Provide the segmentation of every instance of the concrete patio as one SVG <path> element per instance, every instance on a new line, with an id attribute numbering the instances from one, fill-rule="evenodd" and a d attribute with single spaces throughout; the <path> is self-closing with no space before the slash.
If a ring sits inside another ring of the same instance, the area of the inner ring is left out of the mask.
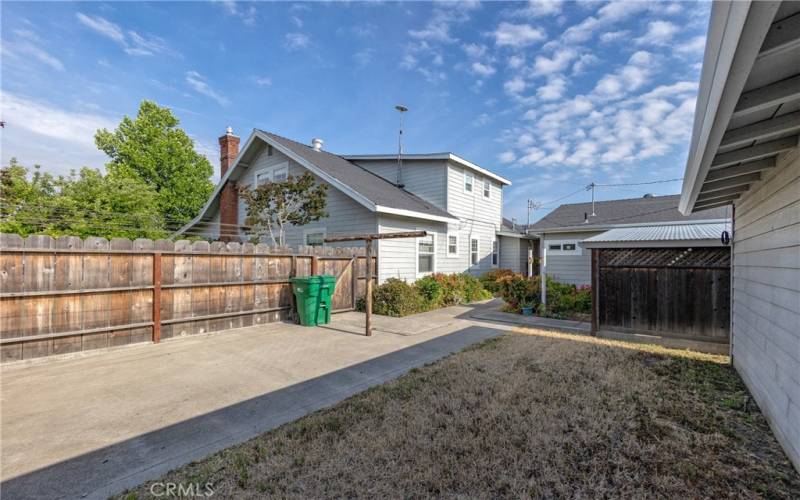
<path id="1" fill-rule="evenodd" d="M 331 325 L 314 328 L 278 323 L 180 339 L 156 345 L 146 344 L 69 359 L 51 359 L 46 362 L 13 364 L 2 367 L 2 494 L 8 498 L 103 498 L 187 463 L 327 406 L 475 343 L 502 333 L 511 326 L 480 324 L 469 319 L 473 312 L 491 305 L 472 307 L 454 307 L 402 319 L 378 318 L 373 338 L 363 337 L 363 314 L 353 313 L 335 316 Z"/>

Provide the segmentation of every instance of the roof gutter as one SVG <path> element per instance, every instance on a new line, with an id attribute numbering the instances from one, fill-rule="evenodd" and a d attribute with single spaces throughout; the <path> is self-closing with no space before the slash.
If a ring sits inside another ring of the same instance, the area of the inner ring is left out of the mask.
<path id="1" fill-rule="evenodd" d="M 712 8 L 691 142 L 690 150 L 685 169 L 679 211 L 685 215 L 691 213 L 735 108 L 762 44 L 781 2 L 777 1 L 752 2 L 747 0 L 728 2 L 714 2 Z"/>

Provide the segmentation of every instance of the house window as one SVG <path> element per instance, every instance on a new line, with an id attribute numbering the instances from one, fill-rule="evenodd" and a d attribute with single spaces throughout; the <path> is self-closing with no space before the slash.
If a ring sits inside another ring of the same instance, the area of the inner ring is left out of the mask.
<path id="1" fill-rule="evenodd" d="M 499 253 L 498 242 L 497 240 L 493 240 L 492 245 L 492 266 L 497 266 L 499 261 Z"/>
<path id="2" fill-rule="evenodd" d="M 268 156 L 272 156 L 273 154 L 273 146 L 271 145 L 267 145 L 267 154 Z"/>
<path id="3" fill-rule="evenodd" d="M 281 182 L 286 180 L 288 175 L 288 166 L 283 166 L 285 167 L 280 167 L 275 169 L 273 175 L 273 182 Z"/>
<path id="4" fill-rule="evenodd" d="M 261 173 L 256 174 L 256 186 L 259 186 L 271 181 L 271 173 L 270 171 L 266 171 Z"/>
<path id="5" fill-rule="evenodd" d="M 305 233 L 305 244 L 309 246 L 324 246 L 325 230 L 323 229 L 321 230 L 310 230 Z"/>
<path id="6" fill-rule="evenodd" d="M 490 196 L 491 185 L 489 181 L 485 180 L 483 184 L 483 195 L 485 198 L 489 198 Z"/>
<path id="7" fill-rule="evenodd" d="M 473 192 L 473 187 L 474 179 L 472 174 L 468 172 L 465 172 L 464 183 L 464 188 L 465 192 L 469 192 L 469 193 Z"/>
<path id="8" fill-rule="evenodd" d="M 447 256 L 457 256 L 458 252 L 458 235 L 448 234 L 448 239 Z"/>
<path id="9" fill-rule="evenodd" d="M 561 248 L 561 244 L 551 244 L 547 246 L 549 250 L 556 250 L 560 251 L 562 247 Z"/>
<path id="10" fill-rule="evenodd" d="M 567 251 L 575 251 L 576 249 L 576 244 L 572 243 L 566 243 L 562 245 L 562 250 Z"/>
<path id="11" fill-rule="evenodd" d="M 472 238 L 470 244 L 470 259 L 471 265 L 477 265 L 479 261 L 479 243 L 478 239 Z"/>
<path id="12" fill-rule="evenodd" d="M 428 233 L 426 237 L 418 238 L 417 242 L 418 246 L 418 268 L 417 270 L 418 274 L 432 273 L 434 269 L 435 234 L 431 233 Z"/>

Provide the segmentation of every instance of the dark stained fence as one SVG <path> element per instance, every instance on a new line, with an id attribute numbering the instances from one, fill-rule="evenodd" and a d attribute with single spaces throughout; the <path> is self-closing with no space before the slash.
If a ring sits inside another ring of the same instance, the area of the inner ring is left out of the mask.
<path id="1" fill-rule="evenodd" d="M 726 247 L 712 248 L 594 249 L 597 254 L 593 260 L 597 291 L 595 311 L 598 329 L 630 333 L 641 333 L 678 338 L 723 343 L 729 342 L 730 330 L 730 249 Z"/>
<path id="2" fill-rule="evenodd" d="M 326 273 L 338 276 L 333 310 L 341 311 L 353 309 L 356 301 L 365 288 L 365 258 L 363 248 L 301 247 L 297 251 L 260 245 L 219 242 L 116 239 L 36 236 L 23 237 L 0 233 L 0 362 L 13 361 L 146 342 L 256 325 L 286 319 L 294 306 L 290 277 Z"/>

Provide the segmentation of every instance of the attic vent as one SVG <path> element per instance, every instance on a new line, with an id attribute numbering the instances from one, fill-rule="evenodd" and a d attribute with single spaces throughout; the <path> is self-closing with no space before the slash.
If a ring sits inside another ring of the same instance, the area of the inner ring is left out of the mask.
<path id="1" fill-rule="evenodd" d="M 648 193 L 644 195 L 643 198 L 651 198 L 655 197 L 655 194 L 651 193 Z"/>

